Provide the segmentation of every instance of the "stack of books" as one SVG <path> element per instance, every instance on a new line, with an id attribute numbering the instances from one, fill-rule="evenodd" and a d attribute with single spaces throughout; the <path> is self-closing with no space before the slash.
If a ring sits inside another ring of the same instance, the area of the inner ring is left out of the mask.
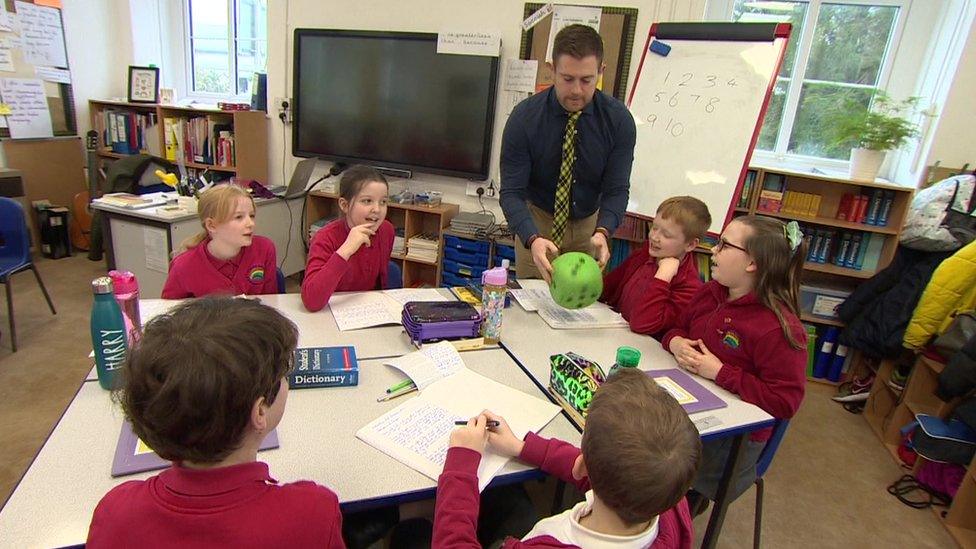
<path id="1" fill-rule="evenodd" d="M 803 227 L 802 230 L 808 243 L 809 248 L 806 261 L 810 263 L 827 264 L 857 270 L 873 271 L 877 269 L 885 239 L 883 234 L 856 231 L 844 231 L 836 229 L 808 227 Z"/>
<path id="2" fill-rule="evenodd" d="M 407 239 L 407 258 L 427 262 L 436 263 L 438 259 L 439 239 L 436 234 L 421 233 Z"/>
<path id="3" fill-rule="evenodd" d="M 822 199 L 822 195 L 818 194 L 793 191 L 787 190 L 784 195 L 780 212 L 791 215 L 802 217 L 817 217 Z"/>

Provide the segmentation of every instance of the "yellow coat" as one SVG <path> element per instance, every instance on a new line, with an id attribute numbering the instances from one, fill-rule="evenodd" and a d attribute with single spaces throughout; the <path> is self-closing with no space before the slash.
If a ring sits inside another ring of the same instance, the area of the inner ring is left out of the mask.
<path id="1" fill-rule="evenodd" d="M 956 313 L 976 309 L 976 241 L 973 241 L 942 262 L 937 268 L 923 293 L 906 330 L 903 342 L 904 347 L 916 349 L 926 346 L 932 337 L 939 335 L 947 329 Z"/>

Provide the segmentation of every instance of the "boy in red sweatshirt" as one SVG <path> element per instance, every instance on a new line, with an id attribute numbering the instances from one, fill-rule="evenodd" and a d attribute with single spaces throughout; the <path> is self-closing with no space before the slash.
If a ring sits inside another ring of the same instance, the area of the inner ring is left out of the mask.
<path id="1" fill-rule="evenodd" d="M 682 407 L 641 370 L 625 369 L 615 373 L 597 392 L 588 410 L 581 450 L 561 440 L 547 440 L 529 432 L 524 441 L 517 439 L 503 418 L 486 411 L 452 434 L 444 469 L 438 483 L 433 536 L 433 548 L 479 547 L 477 536 L 479 501 L 477 469 L 486 443 L 498 451 L 537 466 L 586 492 L 586 499 L 565 512 L 539 521 L 523 539 L 506 538 L 503 547 L 592 548 L 690 548 L 694 538 L 689 510 L 684 495 L 697 471 L 701 450 L 699 434 Z M 498 421 L 498 427 L 487 427 L 489 421 Z"/>
<path id="2" fill-rule="evenodd" d="M 287 374 L 291 371 L 298 329 L 274 309 L 251 300 L 207 297 L 184 304 L 150 322 L 124 368 L 124 386 L 118 397 L 135 434 L 173 465 L 152 478 L 121 483 L 102 498 L 94 512 L 87 540 L 87 547 L 343 547 L 342 520 L 336 493 L 309 480 L 280 485 L 270 474 L 267 464 L 257 461 L 257 451 L 264 437 L 279 424 L 288 396 Z"/>
<path id="3" fill-rule="evenodd" d="M 622 263 L 605 277 L 603 294 L 600 299 L 618 311 L 628 321 L 633 332 L 650 335 L 659 339 L 662 334 L 673 327 L 678 315 L 702 285 L 693 256 L 690 252 L 698 245 L 711 223 L 711 218 L 706 205 L 698 199 L 690 196 L 679 196 L 666 199 L 659 207 L 649 231 L 647 240 Z"/>

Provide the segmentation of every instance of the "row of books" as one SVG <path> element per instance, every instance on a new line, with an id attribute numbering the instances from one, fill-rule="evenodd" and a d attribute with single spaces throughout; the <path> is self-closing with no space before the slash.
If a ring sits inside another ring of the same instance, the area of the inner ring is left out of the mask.
<path id="1" fill-rule="evenodd" d="M 613 235 L 614 238 L 633 241 L 644 241 L 647 237 L 649 228 L 648 221 L 627 214 L 623 219 Z"/>
<path id="2" fill-rule="evenodd" d="M 844 231 L 836 229 L 808 227 L 801 227 L 808 244 L 808 253 L 806 261 L 811 263 L 830 264 L 856 270 L 875 271 L 879 263 L 885 240 L 885 235 L 858 231 Z"/>
<path id="3" fill-rule="evenodd" d="M 208 117 L 180 118 L 167 117 L 163 119 L 164 131 L 165 158 L 175 162 L 180 154 L 185 162 L 211 164 L 221 166 L 234 166 L 236 155 L 233 138 L 233 126 Z"/>
<path id="4" fill-rule="evenodd" d="M 822 199 L 822 195 L 811 193 L 806 193 L 788 190 L 784 192 L 780 213 L 791 215 L 805 217 L 817 217 Z"/>
<path id="5" fill-rule="evenodd" d="M 748 208 L 751 191 L 757 177 L 757 171 L 748 169 L 741 193 L 736 204 L 736 208 Z"/>
<path id="6" fill-rule="evenodd" d="M 407 239 L 407 249 L 406 258 L 429 262 L 436 262 L 438 258 L 439 244 L 439 235 L 432 233 L 420 233 Z"/>
<path id="7" fill-rule="evenodd" d="M 159 144 L 158 127 L 155 113 L 145 113 L 127 112 L 107 110 L 102 113 L 101 127 L 103 143 L 114 152 L 122 154 L 137 154 L 144 150 L 153 155 L 160 155 L 161 150 Z"/>
<path id="8" fill-rule="evenodd" d="M 866 193 L 859 194 L 847 193 L 842 196 L 836 215 L 836 219 L 857 223 L 862 223 L 875 226 L 887 226 L 894 200 L 894 191 L 878 189 L 874 189 Z"/>

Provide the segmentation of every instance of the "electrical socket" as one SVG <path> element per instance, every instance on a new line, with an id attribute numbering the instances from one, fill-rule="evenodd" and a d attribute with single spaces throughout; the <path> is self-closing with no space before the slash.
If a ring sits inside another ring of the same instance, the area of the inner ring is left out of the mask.
<path id="1" fill-rule="evenodd" d="M 468 182 L 466 189 L 466 195 L 469 196 L 478 197 L 479 195 L 478 190 L 481 189 L 482 190 L 482 194 L 487 195 L 486 187 L 480 182 Z"/>
<path id="2" fill-rule="evenodd" d="M 478 197 L 480 188 L 480 195 L 486 198 L 498 199 L 497 187 L 492 179 L 485 182 L 467 182 L 466 195 L 469 196 Z"/>
<path id="3" fill-rule="evenodd" d="M 279 119 L 284 123 L 290 123 L 292 120 L 293 109 L 292 111 L 292 101 L 290 97 L 275 97 L 274 100 L 273 105 L 277 113 Z"/>

